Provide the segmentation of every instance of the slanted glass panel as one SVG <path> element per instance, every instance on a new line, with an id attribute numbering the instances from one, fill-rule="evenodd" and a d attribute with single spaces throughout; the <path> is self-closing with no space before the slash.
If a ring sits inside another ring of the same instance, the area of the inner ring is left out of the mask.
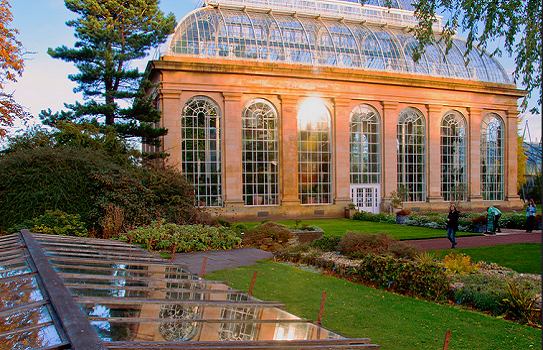
<path id="1" fill-rule="evenodd" d="M 197 206 L 211 206 L 218 207 L 223 205 L 222 192 L 222 174 L 221 129 L 220 125 L 221 113 L 219 106 L 210 98 L 202 96 L 197 96 L 188 100 L 182 109 L 181 122 L 181 164 L 182 172 L 194 187 Z"/>
<path id="2" fill-rule="evenodd" d="M 195 10 L 185 17 L 178 25 L 168 45 L 168 55 L 222 58 L 237 60 L 255 60 L 335 67 L 350 67 L 364 69 L 456 78 L 510 84 L 510 80 L 501 65 L 486 53 L 482 54 L 476 47 L 471 51 L 466 60 L 462 57 L 467 50 L 464 40 L 456 39 L 448 55 L 444 56 L 446 49 L 443 41 L 426 46 L 426 52 L 419 62 L 414 62 L 411 54 L 416 44 L 413 34 L 398 29 L 385 27 L 360 21 L 339 21 L 324 17 L 282 14 L 276 11 L 265 12 L 248 9 L 238 10 L 206 7 Z M 290 5 L 294 6 L 309 7 L 316 11 L 320 10 L 324 13 L 338 13 L 338 19 L 342 15 L 352 16 L 351 10 L 378 23 L 388 22 L 410 26 L 415 17 L 405 13 L 381 11 L 374 8 L 362 6 L 351 8 L 330 3 L 308 2 L 299 1 Z M 284 7 L 283 2 L 268 3 L 273 7 Z M 400 8 L 407 6 L 401 3 Z"/>
<path id="3" fill-rule="evenodd" d="M 504 125 L 500 116 L 491 112 L 483 118 L 481 129 L 481 193 L 484 200 L 504 200 L 505 181 L 504 174 Z"/>
<path id="4" fill-rule="evenodd" d="M 350 117 L 350 170 L 351 184 L 379 184 L 381 181 L 381 174 L 380 121 L 379 113 L 373 107 L 363 104 L 354 108 Z"/>
<path id="5" fill-rule="evenodd" d="M 323 204 L 332 203 L 332 170 L 331 163 L 332 159 L 331 144 L 331 118 L 330 113 L 324 104 L 320 99 L 312 98 L 307 100 L 301 107 L 298 113 L 297 121 L 298 129 L 298 174 L 299 198 L 302 204 Z"/>
<path id="6" fill-rule="evenodd" d="M 466 122 L 463 116 L 459 112 L 451 111 L 444 116 L 441 125 L 441 194 L 445 201 L 463 201 L 467 200 L 468 194 L 467 169 L 467 133 Z"/>
<path id="7" fill-rule="evenodd" d="M 63 344 L 54 326 L 52 325 L 44 325 L 46 326 L 33 328 L 3 336 L 0 332 L 0 341 L 1 349 L 31 350 L 55 346 L 58 345 Z"/>
<path id="8" fill-rule="evenodd" d="M 398 192 L 405 193 L 405 201 L 410 202 L 419 202 L 426 201 L 426 165 L 425 161 L 426 157 L 425 148 L 426 137 L 425 132 L 425 120 L 421 112 L 413 108 L 406 108 L 399 114 L 397 129 L 397 152 L 398 156 L 397 169 L 397 178 Z"/>
<path id="9" fill-rule="evenodd" d="M 261 99 L 252 100 L 242 111 L 242 164 L 243 196 L 245 205 L 275 205 L 279 204 L 279 136 L 277 114 L 275 107 L 268 101 Z"/>

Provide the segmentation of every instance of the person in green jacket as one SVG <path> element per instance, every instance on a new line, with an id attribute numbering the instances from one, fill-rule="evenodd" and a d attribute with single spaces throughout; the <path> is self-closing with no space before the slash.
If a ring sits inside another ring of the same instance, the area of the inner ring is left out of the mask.
<path id="1" fill-rule="evenodd" d="M 489 214 L 494 214 L 494 219 L 493 224 L 494 232 L 498 232 L 499 233 L 501 232 L 501 228 L 499 224 L 499 220 L 501 216 L 501 211 L 498 209 L 492 206 L 491 206 L 487 208 Z"/>

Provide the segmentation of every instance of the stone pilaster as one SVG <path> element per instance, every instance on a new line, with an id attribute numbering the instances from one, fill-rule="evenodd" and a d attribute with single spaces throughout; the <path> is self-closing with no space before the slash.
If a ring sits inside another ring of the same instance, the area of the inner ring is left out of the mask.
<path id="1" fill-rule="evenodd" d="M 350 195 L 350 116 L 351 112 L 350 107 L 350 99 L 335 98 L 334 100 L 335 108 L 334 133 L 334 139 L 335 149 L 334 153 L 335 165 L 334 175 L 335 183 L 335 204 L 347 204 L 351 202 Z"/>
<path id="2" fill-rule="evenodd" d="M 225 205 L 243 205 L 242 186 L 242 154 L 241 131 L 242 127 L 241 118 L 241 93 L 223 92 L 225 108 L 222 137 L 224 170 L 223 171 L 223 195 Z"/>
<path id="3" fill-rule="evenodd" d="M 280 148 L 281 152 L 280 167 L 281 165 L 281 205 L 300 205 L 300 200 L 298 194 L 298 143 L 297 128 L 298 96 L 281 95 L 281 134 L 280 138 L 281 146 Z"/>
<path id="4" fill-rule="evenodd" d="M 441 194 L 441 151 L 440 128 L 441 124 L 443 107 L 439 105 L 428 105 L 427 127 L 428 131 L 427 150 L 427 164 L 426 168 L 427 178 L 427 202 L 439 202 L 443 201 L 443 197 Z"/>
<path id="5" fill-rule="evenodd" d="M 520 198 L 517 191 L 518 160 L 517 157 L 518 139 L 517 141 L 518 133 L 517 129 L 518 127 L 518 115 L 519 113 L 516 109 L 507 111 L 507 117 L 505 121 L 505 135 L 507 142 L 505 149 L 505 158 L 506 168 L 505 172 L 506 178 L 505 199 L 508 201 L 519 201 Z"/>
<path id="6" fill-rule="evenodd" d="M 469 132 L 468 153 L 470 154 L 468 167 L 469 169 L 469 201 L 482 201 L 483 199 L 481 192 L 481 136 L 482 114 L 483 110 L 480 108 L 469 108 Z"/>
<path id="7" fill-rule="evenodd" d="M 398 110 L 398 103 L 394 102 L 384 102 L 383 105 L 382 128 L 382 162 L 381 166 L 382 186 L 382 196 L 384 200 L 390 199 L 390 192 L 397 190 L 397 127 L 399 111 Z"/>
<path id="8" fill-rule="evenodd" d="M 173 91 L 161 90 L 161 107 L 162 117 L 160 126 L 168 129 L 168 133 L 162 138 L 162 149 L 169 154 L 167 162 L 181 171 L 182 154 L 181 153 L 181 121 L 182 105 L 180 100 L 182 91 L 178 90 Z"/>

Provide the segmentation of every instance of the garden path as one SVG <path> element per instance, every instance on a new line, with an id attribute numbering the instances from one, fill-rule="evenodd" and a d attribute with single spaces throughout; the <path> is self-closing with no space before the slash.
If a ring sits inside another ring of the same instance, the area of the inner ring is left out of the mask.
<path id="1" fill-rule="evenodd" d="M 502 228 L 502 233 L 498 233 L 495 235 L 487 235 L 463 237 L 456 237 L 456 248 L 463 248 L 489 246 L 522 243 L 542 243 L 542 238 L 541 231 L 535 231 L 532 233 L 527 233 L 523 230 L 505 229 Z M 446 249 L 450 248 L 451 244 L 445 236 L 447 232 L 443 231 L 444 238 L 427 239 L 404 241 L 406 243 L 416 246 L 419 251 Z"/>

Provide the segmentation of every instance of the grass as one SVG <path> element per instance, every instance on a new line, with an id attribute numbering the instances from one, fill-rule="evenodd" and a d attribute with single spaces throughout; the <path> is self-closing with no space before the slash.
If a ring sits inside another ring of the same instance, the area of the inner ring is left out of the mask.
<path id="1" fill-rule="evenodd" d="M 323 229 L 326 235 L 336 235 L 343 236 L 346 232 L 351 231 L 377 234 L 383 232 L 387 232 L 396 239 L 401 240 L 426 239 L 433 238 L 441 238 L 446 236 L 445 230 L 441 230 L 429 228 L 373 222 L 341 218 L 339 219 L 326 219 L 304 220 L 300 223 L 308 225 L 315 225 Z M 290 227 L 294 227 L 296 222 L 293 220 L 288 220 L 284 221 L 275 221 Z M 468 236 L 481 235 L 479 233 L 458 232 L 456 236 Z M 244 224 L 251 228 L 261 223 L 259 222 L 244 222 Z"/>
<path id="2" fill-rule="evenodd" d="M 520 273 L 542 274 L 542 243 L 521 243 L 519 244 L 511 244 L 483 247 L 465 248 L 455 249 L 455 252 L 459 252 L 470 256 L 473 261 L 481 261 L 492 262 L 511 269 Z M 437 258 L 441 259 L 450 253 L 451 249 L 434 251 Z"/>
<path id="3" fill-rule="evenodd" d="M 322 292 L 326 290 L 327 294 L 322 323 L 327 328 L 349 337 L 368 337 L 383 350 L 394 349 L 410 350 L 439 349 L 443 348 L 446 330 L 451 330 L 449 349 L 462 350 L 541 349 L 541 331 L 505 320 L 447 305 L 441 305 L 401 296 L 334 278 L 271 262 L 262 263 L 230 270 L 216 271 L 205 278 L 230 281 L 231 286 L 238 289 L 248 290 L 254 270 L 259 270 L 253 294 L 260 299 L 285 303 L 286 310 L 300 317 L 317 320 Z"/>

